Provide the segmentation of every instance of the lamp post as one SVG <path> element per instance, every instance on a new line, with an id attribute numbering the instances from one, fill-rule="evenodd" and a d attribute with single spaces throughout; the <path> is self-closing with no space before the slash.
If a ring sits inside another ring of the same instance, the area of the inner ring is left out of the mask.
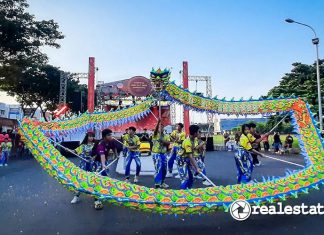
<path id="1" fill-rule="evenodd" d="M 316 51 L 316 65 L 317 81 L 318 95 L 319 115 L 320 129 L 322 132 L 323 128 L 322 111 L 322 103 L 321 92 L 320 79 L 319 60 L 319 54 L 318 50 L 319 40 L 315 31 L 312 27 L 306 24 L 299 22 L 293 20 L 288 18 L 288 19 L 284 20 L 288 23 L 294 23 L 310 28 L 313 32 L 315 37 L 312 39 L 312 43 L 315 45 Z"/>

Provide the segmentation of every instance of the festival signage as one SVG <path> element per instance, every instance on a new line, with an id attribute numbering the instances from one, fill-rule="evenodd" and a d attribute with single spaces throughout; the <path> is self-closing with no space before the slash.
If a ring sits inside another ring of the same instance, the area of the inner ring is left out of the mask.
<path id="1" fill-rule="evenodd" d="M 142 76 L 136 76 L 134 77 L 133 77 L 129 80 L 127 85 L 129 93 L 134 96 L 141 97 L 146 96 L 150 94 L 152 89 L 151 81 L 148 79 Z"/>

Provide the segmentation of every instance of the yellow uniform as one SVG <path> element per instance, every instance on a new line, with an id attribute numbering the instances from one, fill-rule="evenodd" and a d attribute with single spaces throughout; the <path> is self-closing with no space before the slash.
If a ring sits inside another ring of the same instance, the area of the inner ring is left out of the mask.
<path id="1" fill-rule="evenodd" d="M 243 134 L 242 134 L 240 138 L 240 141 L 239 142 L 241 147 L 242 147 L 246 150 L 248 151 L 252 149 L 251 141 L 248 136 L 247 136 Z M 253 135 L 252 137 L 254 138 Z"/>
<path id="2" fill-rule="evenodd" d="M 125 164 L 125 175 L 127 180 L 129 179 L 130 175 L 130 168 L 132 160 L 135 160 L 136 166 L 136 177 L 138 177 L 140 173 L 141 169 L 141 165 L 140 156 L 139 147 L 141 143 L 139 137 L 136 135 L 130 136 L 132 135 L 127 135 L 123 137 L 125 147 L 128 148 L 127 157 L 126 155 Z M 134 147 L 132 146 L 136 146 L 135 148 L 131 148 L 129 147 Z"/>
<path id="3" fill-rule="evenodd" d="M 195 138 L 194 142 L 193 151 L 193 155 L 195 158 L 200 156 L 200 152 L 199 149 L 194 149 L 199 145 L 199 141 L 198 138 Z"/>
<path id="4" fill-rule="evenodd" d="M 178 132 L 178 130 L 173 130 L 175 131 L 172 131 L 171 135 L 170 135 L 173 140 L 175 140 L 173 144 L 173 146 L 180 147 L 181 145 L 182 144 L 178 142 L 181 142 L 185 140 L 185 132 Z"/>
<path id="5" fill-rule="evenodd" d="M 252 143 L 257 139 L 250 133 L 248 133 L 247 136 L 248 140 L 249 138 L 250 143 Z"/>
<path id="6" fill-rule="evenodd" d="M 86 157 L 88 157 L 92 155 L 92 151 L 94 144 L 95 143 L 89 143 L 87 144 L 81 144 L 77 149 L 76 147 L 75 151 L 78 155 L 82 155 L 81 154 L 85 156 Z"/>
<path id="7" fill-rule="evenodd" d="M 3 142 L 1 145 L 1 149 L 2 151 L 6 151 L 10 152 L 10 151 L 12 147 L 12 143 L 10 142 Z"/>
<path id="8" fill-rule="evenodd" d="M 139 151 L 139 147 L 141 143 L 139 137 L 136 135 L 135 134 L 132 138 L 130 135 L 126 135 L 123 137 L 124 143 L 124 145 L 127 147 L 133 146 L 137 146 L 137 148 L 133 149 L 129 149 L 129 151 L 134 152 Z"/>
<path id="9" fill-rule="evenodd" d="M 161 146 L 161 139 L 164 141 L 169 142 L 170 142 L 170 136 L 168 135 L 163 135 L 162 138 L 160 137 L 160 133 L 156 133 L 158 134 L 152 136 L 152 140 L 153 144 L 152 151 L 154 153 L 166 153 L 168 149 L 167 150 L 167 146 Z"/>
<path id="10" fill-rule="evenodd" d="M 191 161 L 189 157 L 189 156 L 194 154 L 193 145 L 194 147 L 196 141 L 189 138 L 188 136 L 182 143 L 182 145 L 178 153 L 177 163 L 178 167 L 178 171 L 181 179 L 180 189 L 187 189 L 192 187 L 193 183 L 193 178 L 194 170 L 193 170 Z"/>
<path id="11" fill-rule="evenodd" d="M 129 137 L 129 134 L 125 133 L 122 135 L 122 139 L 124 142 L 124 139 Z"/>
<path id="12" fill-rule="evenodd" d="M 10 142 L 3 142 L 0 147 L 0 166 L 6 165 L 5 166 L 9 165 L 7 163 L 9 156 L 12 146 L 12 143 Z"/>
<path id="13" fill-rule="evenodd" d="M 185 139 L 182 143 L 182 145 L 178 153 L 181 157 L 187 157 L 191 154 L 193 154 L 193 151 L 194 141 L 191 141 L 191 140 L 189 137 Z"/>

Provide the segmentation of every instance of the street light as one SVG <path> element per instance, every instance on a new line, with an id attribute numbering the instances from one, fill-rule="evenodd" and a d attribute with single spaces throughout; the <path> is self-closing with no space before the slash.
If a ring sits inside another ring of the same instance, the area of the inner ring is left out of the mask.
<path id="1" fill-rule="evenodd" d="M 322 111 L 321 88 L 320 83 L 320 79 L 319 60 L 319 55 L 318 51 L 319 39 L 314 29 L 310 26 L 306 24 L 295 21 L 289 18 L 285 20 L 288 23 L 294 23 L 305 26 L 309 28 L 313 31 L 315 37 L 312 39 L 312 43 L 315 45 L 316 49 L 316 62 L 317 80 L 318 96 L 319 114 L 320 129 L 322 132 L 323 128 Z"/>

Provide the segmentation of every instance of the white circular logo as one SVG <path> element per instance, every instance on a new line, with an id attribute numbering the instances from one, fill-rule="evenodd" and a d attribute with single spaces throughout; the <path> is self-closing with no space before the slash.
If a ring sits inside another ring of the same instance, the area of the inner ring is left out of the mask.
<path id="1" fill-rule="evenodd" d="M 117 88 L 121 89 L 125 86 L 124 85 L 123 83 L 117 83 Z"/>
<path id="2" fill-rule="evenodd" d="M 248 219 L 251 214 L 251 207 L 249 203 L 247 201 L 243 200 L 237 200 L 233 202 L 230 207 L 230 213 L 233 218 L 239 221 L 242 221 Z"/>

